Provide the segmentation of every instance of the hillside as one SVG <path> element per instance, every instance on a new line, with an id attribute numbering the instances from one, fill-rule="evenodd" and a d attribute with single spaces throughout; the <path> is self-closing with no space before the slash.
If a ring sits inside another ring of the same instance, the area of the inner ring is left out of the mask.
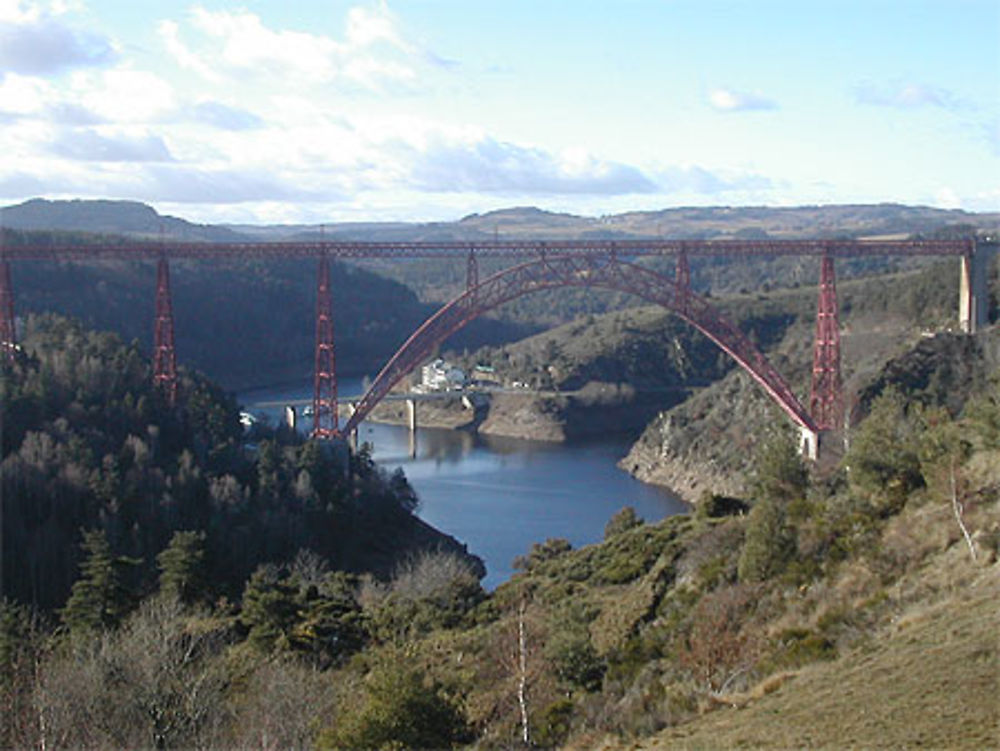
<path id="1" fill-rule="evenodd" d="M 324 228 L 326 236 L 354 240 L 397 240 L 407 236 L 420 240 L 469 239 L 537 237 L 541 239 L 593 239 L 613 237 L 655 237 L 678 238 L 746 237 L 893 236 L 932 232 L 949 225 L 994 230 L 1000 226 L 1000 212 L 981 213 L 894 204 L 785 207 L 692 207 L 591 217 L 545 211 L 532 207 L 514 207 L 468 216 L 453 222 L 415 223 L 327 223 Z M 300 225 L 266 229 L 269 235 L 290 238 L 318 232 L 318 228 Z M 243 232 L 260 232 L 264 229 L 235 224 L 231 228 Z"/>
<path id="2" fill-rule="evenodd" d="M 177 407 L 171 410 L 152 385 L 150 362 L 112 334 L 89 331 L 67 319 L 49 315 L 28 318 L 21 353 L 0 367 L 0 499 L 2 503 L 2 595 L 49 610 L 63 605 L 76 574 L 81 530 L 100 530 L 116 554 L 137 560 L 130 586 L 141 592 L 147 586 L 155 556 L 178 529 L 206 531 L 206 553 L 215 560 L 214 593 L 233 596 L 256 565 L 308 548 L 343 570 L 389 572 L 405 555 L 425 548 L 461 551 L 461 545 L 412 516 L 415 499 L 404 478 L 387 479 L 362 454 L 349 472 L 345 460 L 298 436 L 259 428 L 255 436 L 244 436 L 235 402 L 198 374 L 183 374 Z"/>
<path id="3" fill-rule="evenodd" d="M 516 745 L 527 723 L 534 745 L 572 749 L 770 747 L 970 748 L 990 747 L 998 728 L 997 573 L 1000 536 L 1000 496 L 997 481 L 999 385 L 995 377 L 972 387 L 973 395 L 957 418 L 886 388 L 856 432 L 855 450 L 832 477 L 808 476 L 782 432 L 753 445 L 746 493 L 737 498 L 711 497 L 694 514 L 648 525 L 624 511 L 608 522 L 604 543 L 575 550 L 559 539 L 537 543 L 516 563 L 521 572 L 470 613 L 465 625 L 444 629 L 395 631 L 383 650 L 403 649 L 436 686 L 465 686 L 465 710 L 484 748 Z M 991 366 L 973 353 L 974 370 L 985 373 Z M 381 662 L 374 658 L 369 676 L 378 675 Z"/>
<path id="4" fill-rule="evenodd" d="M 745 372 L 734 370 L 686 402 L 658 415 L 619 465 L 643 481 L 670 486 L 690 501 L 696 501 L 704 491 L 734 494 L 743 493 L 751 446 L 775 424 L 784 424 L 786 419 Z M 840 283 L 842 367 L 845 401 L 857 420 L 864 412 L 865 394 L 875 388 L 871 383 L 890 360 L 919 345 L 908 357 L 918 359 L 926 348 L 941 348 L 936 377 L 926 374 L 914 378 L 944 382 L 964 369 L 960 363 L 952 363 L 949 355 L 962 338 L 947 334 L 953 324 L 956 289 L 951 283 L 950 267 L 944 266 L 921 272 Z M 804 401 L 808 396 L 815 311 L 813 295 L 802 291 L 795 293 L 773 293 L 768 302 L 791 315 L 764 351 Z M 992 351 L 992 333 L 978 338 L 982 345 L 962 345 Z M 989 364 L 980 364 L 976 381 L 989 371 Z M 830 446 L 835 456 L 839 449 L 834 441 Z"/>
<path id="5" fill-rule="evenodd" d="M 352 463 L 354 490 L 343 495 L 308 444 L 261 442 L 256 452 L 240 456 L 214 440 L 195 441 L 186 458 L 169 452 L 177 428 L 227 439 L 226 404 L 207 394 L 183 406 L 189 416 L 169 431 L 131 433 L 163 412 L 154 398 L 101 398 L 100 389 L 148 389 L 148 364 L 107 337 L 87 337 L 61 323 L 35 341 L 67 342 L 84 360 L 39 353 L 4 371 L 15 382 L 18 408 L 3 421 L 27 429 L 49 400 L 64 399 L 41 424 L 49 439 L 5 435 L 15 446 L 3 462 L 4 498 L 23 497 L 22 518 L 71 493 L 94 496 L 106 537 L 147 562 L 138 598 L 122 597 L 130 564 L 88 533 L 80 572 L 56 630 L 19 603 L 0 601 L 0 740 L 4 746 L 141 747 L 248 747 L 265 738 L 276 747 L 359 748 L 509 748 L 524 743 L 543 748 L 704 748 L 757 746 L 985 748 L 995 737 L 998 719 L 997 570 L 1000 551 L 1000 381 L 938 371 L 942 389 L 907 393 L 905 380 L 890 374 L 855 431 L 849 454 L 831 474 L 811 473 L 798 456 L 792 436 L 781 430 L 754 444 L 745 495 L 706 497 L 695 512 L 648 525 L 626 508 L 608 521 L 603 542 L 575 550 L 564 540 L 538 541 L 514 563 L 519 573 L 491 593 L 483 592 L 475 566 L 454 552 L 428 552 L 398 563 L 386 578 L 358 577 L 343 569 L 344 544 L 295 554 L 286 536 L 335 534 L 364 550 L 366 533 L 383 553 L 395 543 L 345 512 L 372 490 L 389 493 L 388 506 L 409 505 L 404 477 L 379 478 L 361 452 Z M 124 523 L 153 513 L 180 526 L 208 514 L 228 521 L 206 524 L 207 540 L 178 531 L 162 546 L 135 547 L 160 526 Z M 222 572 L 247 576 L 247 556 L 260 551 L 265 561 L 223 599 L 203 588 Z M 936 403 L 954 378 L 969 389 L 960 412 L 953 415 Z M 220 483 L 219 469 L 236 462 L 254 467 Z M 245 513 L 268 520 L 261 534 L 246 534 Z M 111 434 L 109 456 L 80 449 Z M 976 373 L 991 369 L 982 350 L 970 350 Z M 53 547 L 37 544 L 29 553 L 36 558 Z"/>
<path id="6" fill-rule="evenodd" d="M 301 383 L 312 378 L 315 341 L 316 263 L 308 260 L 207 262 L 186 260 L 171 263 L 171 284 L 178 359 L 180 364 L 201 370 L 231 390 L 288 382 Z M 99 263 L 20 262 L 12 266 L 16 316 L 53 311 L 74 316 L 90 327 L 114 331 L 148 351 L 152 344 L 156 268 L 153 262 L 108 261 Z M 421 303 L 408 288 L 352 265 L 331 263 L 338 368 L 341 375 L 373 374 L 436 307 Z M 476 346 L 524 335 L 528 328 L 487 320 L 476 322 L 453 339 L 456 346 Z M 34 234 L 5 230 L 5 243 L 29 242 Z M 85 243 L 100 239 L 101 235 L 75 234 L 67 236 L 71 242 Z"/>
<path id="7" fill-rule="evenodd" d="M 247 238 L 227 228 L 194 224 L 179 218 L 161 215 L 148 205 L 131 201 L 90 200 L 56 201 L 34 199 L 21 204 L 0 209 L 0 227 L 25 231 L 54 231 L 136 236 L 148 238 L 168 238 L 188 242 L 238 242 Z"/>
<path id="8" fill-rule="evenodd" d="M 746 449 L 769 421 L 782 421 L 758 387 L 716 345 L 669 311 L 653 306 L 638 306 L 602 315 L 588 315 L 519 341 L 451 356 L 470 373 L 477 365 L 489 366 L 500 383 L 524 383 L 529 389 L 491 397 L 488 414 L 476 425 L 480 432 L 546 440 L 571 440 L 618 432 L 638 437 L 649 422 L 660 413 L 623 466 L 643 480 L 669 486 L 695 501 L 711 477 L 719 492 L 737 492 L 747 457 Z M 877 371 L 889 357 L 930 330 L 946 331 L 953 321 L 957 282 L 950 273 L 950 263 L 926 271 L 841 282 L 843 369 L 849 395 L 859 388 L 860 379 Z M 717 298 L 714 304 L 761 348 L 805 399 L 808 393 L 816 299 L 814 288 L 803 288 Z M 733 421 L 734 404 L 742 419 Z"/>
<path id="9" fill-rule="evenodd" d="M 905 749 L 918 747 L 948 749 L 994 749 L 1000 734 L 1000 713 L 997 704 L 999 659 L 996 632 L 1000 626 L 996 606 L 1000 592 L 995 569 L 977 570 L 969 566 L 962 549 L 953 548 L 927 561 L 923 574 L 936 586 L 926 596 L 901 606 L 892 623 L 884 625 L 865 646 L 836 661 L 811 665 L 787 674 L 747 696 L 735 696 L 692 723 L 666 731 L 650 740 L 622 746 L 613 741 L 599 747 L 652 750 L 777 749 L 801 748 L 822 749 L 860 748 Z M 952 571 L 948 578 L 935 576 L 934 569 Z M 920 573 L 902 585 L 919 586 Z"/>

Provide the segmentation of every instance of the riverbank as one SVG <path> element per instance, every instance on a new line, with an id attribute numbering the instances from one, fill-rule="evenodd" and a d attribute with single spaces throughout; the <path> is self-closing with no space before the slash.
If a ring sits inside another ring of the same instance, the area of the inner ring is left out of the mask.
<path id="1" fill-rule="evenodd" d="M 445 422 L 464 413 L 454 404 L 451 409 L 436 407 L 418 413 L 418 430 L 412 441 L 408 427 L 365 420 L 359 427 L 359 441 L 372 445 L 372 458 L 384 472 L 402 471 L 419 499 L 417 515 L 426 523 L 456 539 L 484 561 L 488 572 L 483 585 L 491 590 L 514 574 L 513 559 L 526 553 L 533 544 L 552 538 L 566 539 L 574 548 L 601 540 L 608 520 L 624 506 L 632 506 L 638 515 L 651 522 L 690 510 L 669 490 L 640 482 L 618 468 L 617 462 L 628 453 L 632 438 L 606 434 L 598 440 L 561 442 L 528 440 L 485 434 L 472 429 L 428 428 L 432 418 Z M 243 404 L 273 423 L 282 418 L 284 403 L 308 401 L 313 384 L 306 382 L 295 388 L 257 391 L 241 395 Z M 340 384 L 343 394 L 360 393 L 360 381 L 345 381 Z M 405 411 L 403 403 L 386 402 L 386 409 Z M 417 406 L 438 405 L 438 401 L 428 401 Z M 266 408 L 255 409 L 254 404 L 267 404 Z"/>
<path id="2" fill-rule="evenodd" d="M 661 412 L 681 402 L 690 392 L 685 390 L 661 391 L 638 391 L 626 385 L 591 382 L 581 389 L 566 393 L 515 391 L 476 392 L 475 406 L 471 408 L 461 396 L 417 403 L 417 422 L 420 427 L 469 430 L 485 436 L 490 436 L 559 443 L 594 439 L 609 435 L 637 436 Z M 409 420 L 408 409 L 403 402 L 383 402 L 375 408 L 369 418 L 374 422 L 396 425 L 407 425 Z"/>

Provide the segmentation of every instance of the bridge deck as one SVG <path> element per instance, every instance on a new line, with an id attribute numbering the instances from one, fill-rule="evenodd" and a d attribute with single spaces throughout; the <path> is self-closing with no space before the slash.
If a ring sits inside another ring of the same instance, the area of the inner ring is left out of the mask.
<path id="1" fill-rule="evenodd" d="M 482 257 L 537 257 L 547 255 L 616 255 L 628 257 L 686 254 L 690 256 L 722 257 L 727 256 L 763 257 L 829 254 L 836 257 L 877 256 L 881 255 L 952 256 L 970 254 L 975 250 L 975 238 L 942 240 L 867 240 L 845 239 L 757 240 L 682 240 L 660 239 L 597 240 L 493 240 L 437 242 L 357 242 L 337 241 L 265 243 L 203 243 L 139 240 L 85 245 L 53 244 L 8 245 L 0 248 L 0 261 L 27 260 L 83 261 L 92 260 L 137 260 L 163 257 L 192 259 L 289 258 L 312 258 L 324 256 L 355 259 L 420 258 L 464 258 L 472 254 Z"/>

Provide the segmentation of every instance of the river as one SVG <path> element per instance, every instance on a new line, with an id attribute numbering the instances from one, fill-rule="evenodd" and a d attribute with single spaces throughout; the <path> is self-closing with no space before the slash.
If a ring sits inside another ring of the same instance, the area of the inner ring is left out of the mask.
<path id="1" fill-rule="evenodd" d="M 417 428 L 416 457 L 410 457 L 410 436 L 406 427 L 364 422 L 360 428 L 360 440 L 373 444 L 373 459 L 389 471 L 401 466 L 419 498 L 418 516 L 430 524 L 466 544 L 471 552 L 483 558 L 488 571 L 483 585 L 491 589 L 512 575 L 512 559 L 528 551 L 533 543 L 555 537 L 567 539 L 576 547 L 601 540 L 608 519 L 624 506 L 632 506 L 643 519 L 653 521 L 688 510 L 684 503 L 669 491 L 640 483 L 615 465 L 628 450 L 629 440 L 620 437 L 580 444 L 557 444 L 482 436 L 463 431 Z M 302 386 L 259 390 L 238 395 L 241 403 L 277 423 L 283 411 L 280 407 L 254 408 L 253 403 L 304 399 L 311 396 L 312 384 Z M 359 380 L 340 382 L 341 394 L 360 394 Z"/>

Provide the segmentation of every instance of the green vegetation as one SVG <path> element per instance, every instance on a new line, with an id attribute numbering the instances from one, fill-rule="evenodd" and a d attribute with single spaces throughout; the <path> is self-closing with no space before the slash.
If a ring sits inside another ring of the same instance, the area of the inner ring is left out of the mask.
<path id="1" fill-rule="evenodd" d="M 57 317 L 28 319 L 22 356 L 1 371 L 4 597 L 0 613 L 0 747 L 194 747 L 447 748 L 470 744 L 480 748 L 652 745 L 897 746 L 984 747 L 997 723 L 996 570 L 1000 545 L 1000 382 L 995 376 L 995 331 L 960 344 L 971 361 L 950 369 L 941 364 L 955 352 L 947 335 L 907 350 L 858 384 L 862 398 L 842 462 L 806 468 L 784 432 L 757 442 L 738 493 L 709 486 L 698 512 L 645 524 L 627 507 L 609 520 L 603 542 L 575 550 L 562 538 L 536 543 L 516 562 L 517 574 L 490 594 L 481 590 L 477 562 L 412 518 L 415 497 L 402 475 L 382 475 L 365 450 L 348 458 L 279 430 L 243 436 L 231 400 L 197 374 L 183 373 L 178 408 L 169 408 L 149 386 L 149 365 L 134 347 Z M 790 304 L 809 310 L 808 299 L 745 301 L 744 319 L 776 356 L 792 358 L 803 339 Z M 882 316 L 877 307 L 912 304 L 869 297 L 882 281 L 847 293 L 855 315 Z M 694 398 L 669 420 L 707 418 L 710 407 Z M 726 418 L 750 439 L 762 434 L 734 416 L 732 400 Z M 712 396 L 732 386 L 727 376 Z"/>
<path id="2" fill-rule="evenodd" d="M 463 710 L 439 683 L 427 684 L 418 671 L 405 667 L 405 655 L 398 655 L 394 661 L 390 656 L 371 670 L 364 684 L 364 698 L 361 703 L 342 714 L 337 725 L 322 732 L 317 745 L 322 749 L 438 749 L 451 748 L 472 739 Z"/>
<path id="3" fill-rule="evenodd" d="M 924 271 L 843 282 L 837 287 L 841 308 L 842 366 L 848 415 L 854 423 L 866 414 L 874 397 L 891 382 L 909 399 L 945 406 L 956 415 L 974 390 L 981 389 L 991 371 L 1000 365 L 990 334 L 971 338 L 954 333 L 957 286 L 953 261 Z M 661 412 L 647 427 L 621 466 L 644 481 L 667 485 L 694 501 L 707 489 L 728 496 L 751 495 L 752 465 L 758 437 L 785 418 L 746 373 L 734 368 L 678 405 Z M 816 301 L 814 288 L 725 300 L 720 305 L 757 339 L 767 357 L 789 382 L 802 401 L 808 401 Z M 763 336 L 746 323 L 759 320 Z"/>
<path id="4" fill-rule="evenodd" d="M 315 343 L 316 267 L 315 261 L 234 259 L 223 261 L 173 260 L 170 266 L 178 362 L 203 371 L 230 389 L 266 386 L 303 379 L 311 373 Z M 126 342 L 137 341 L 145 352 L 150 349 L 156 272 L 154 261 L 120 261 L 93 263 L 24 262 L 12 264 L 17 316 L 51 311 L 77 318 L 90 328 L 117 332 Z M 342 375 L 376 372 L 400 345 L 437 307 L 420 302 L 414 293 L 403 286 L 353 265 L 335 262 L 330 265 L 335 322 L 352 322 L 348 325 L 337 324 L 338 367 Z M 84 245 L 96 243 L 126 244 L 127 238 L 74 233 L 21 232 L 3 228 L 2 245 L 55 242 Z M 456 346 L 474 347 L 521 336 L 533 329 L 494 322 L 476 323 L 453 339 Z"/>

